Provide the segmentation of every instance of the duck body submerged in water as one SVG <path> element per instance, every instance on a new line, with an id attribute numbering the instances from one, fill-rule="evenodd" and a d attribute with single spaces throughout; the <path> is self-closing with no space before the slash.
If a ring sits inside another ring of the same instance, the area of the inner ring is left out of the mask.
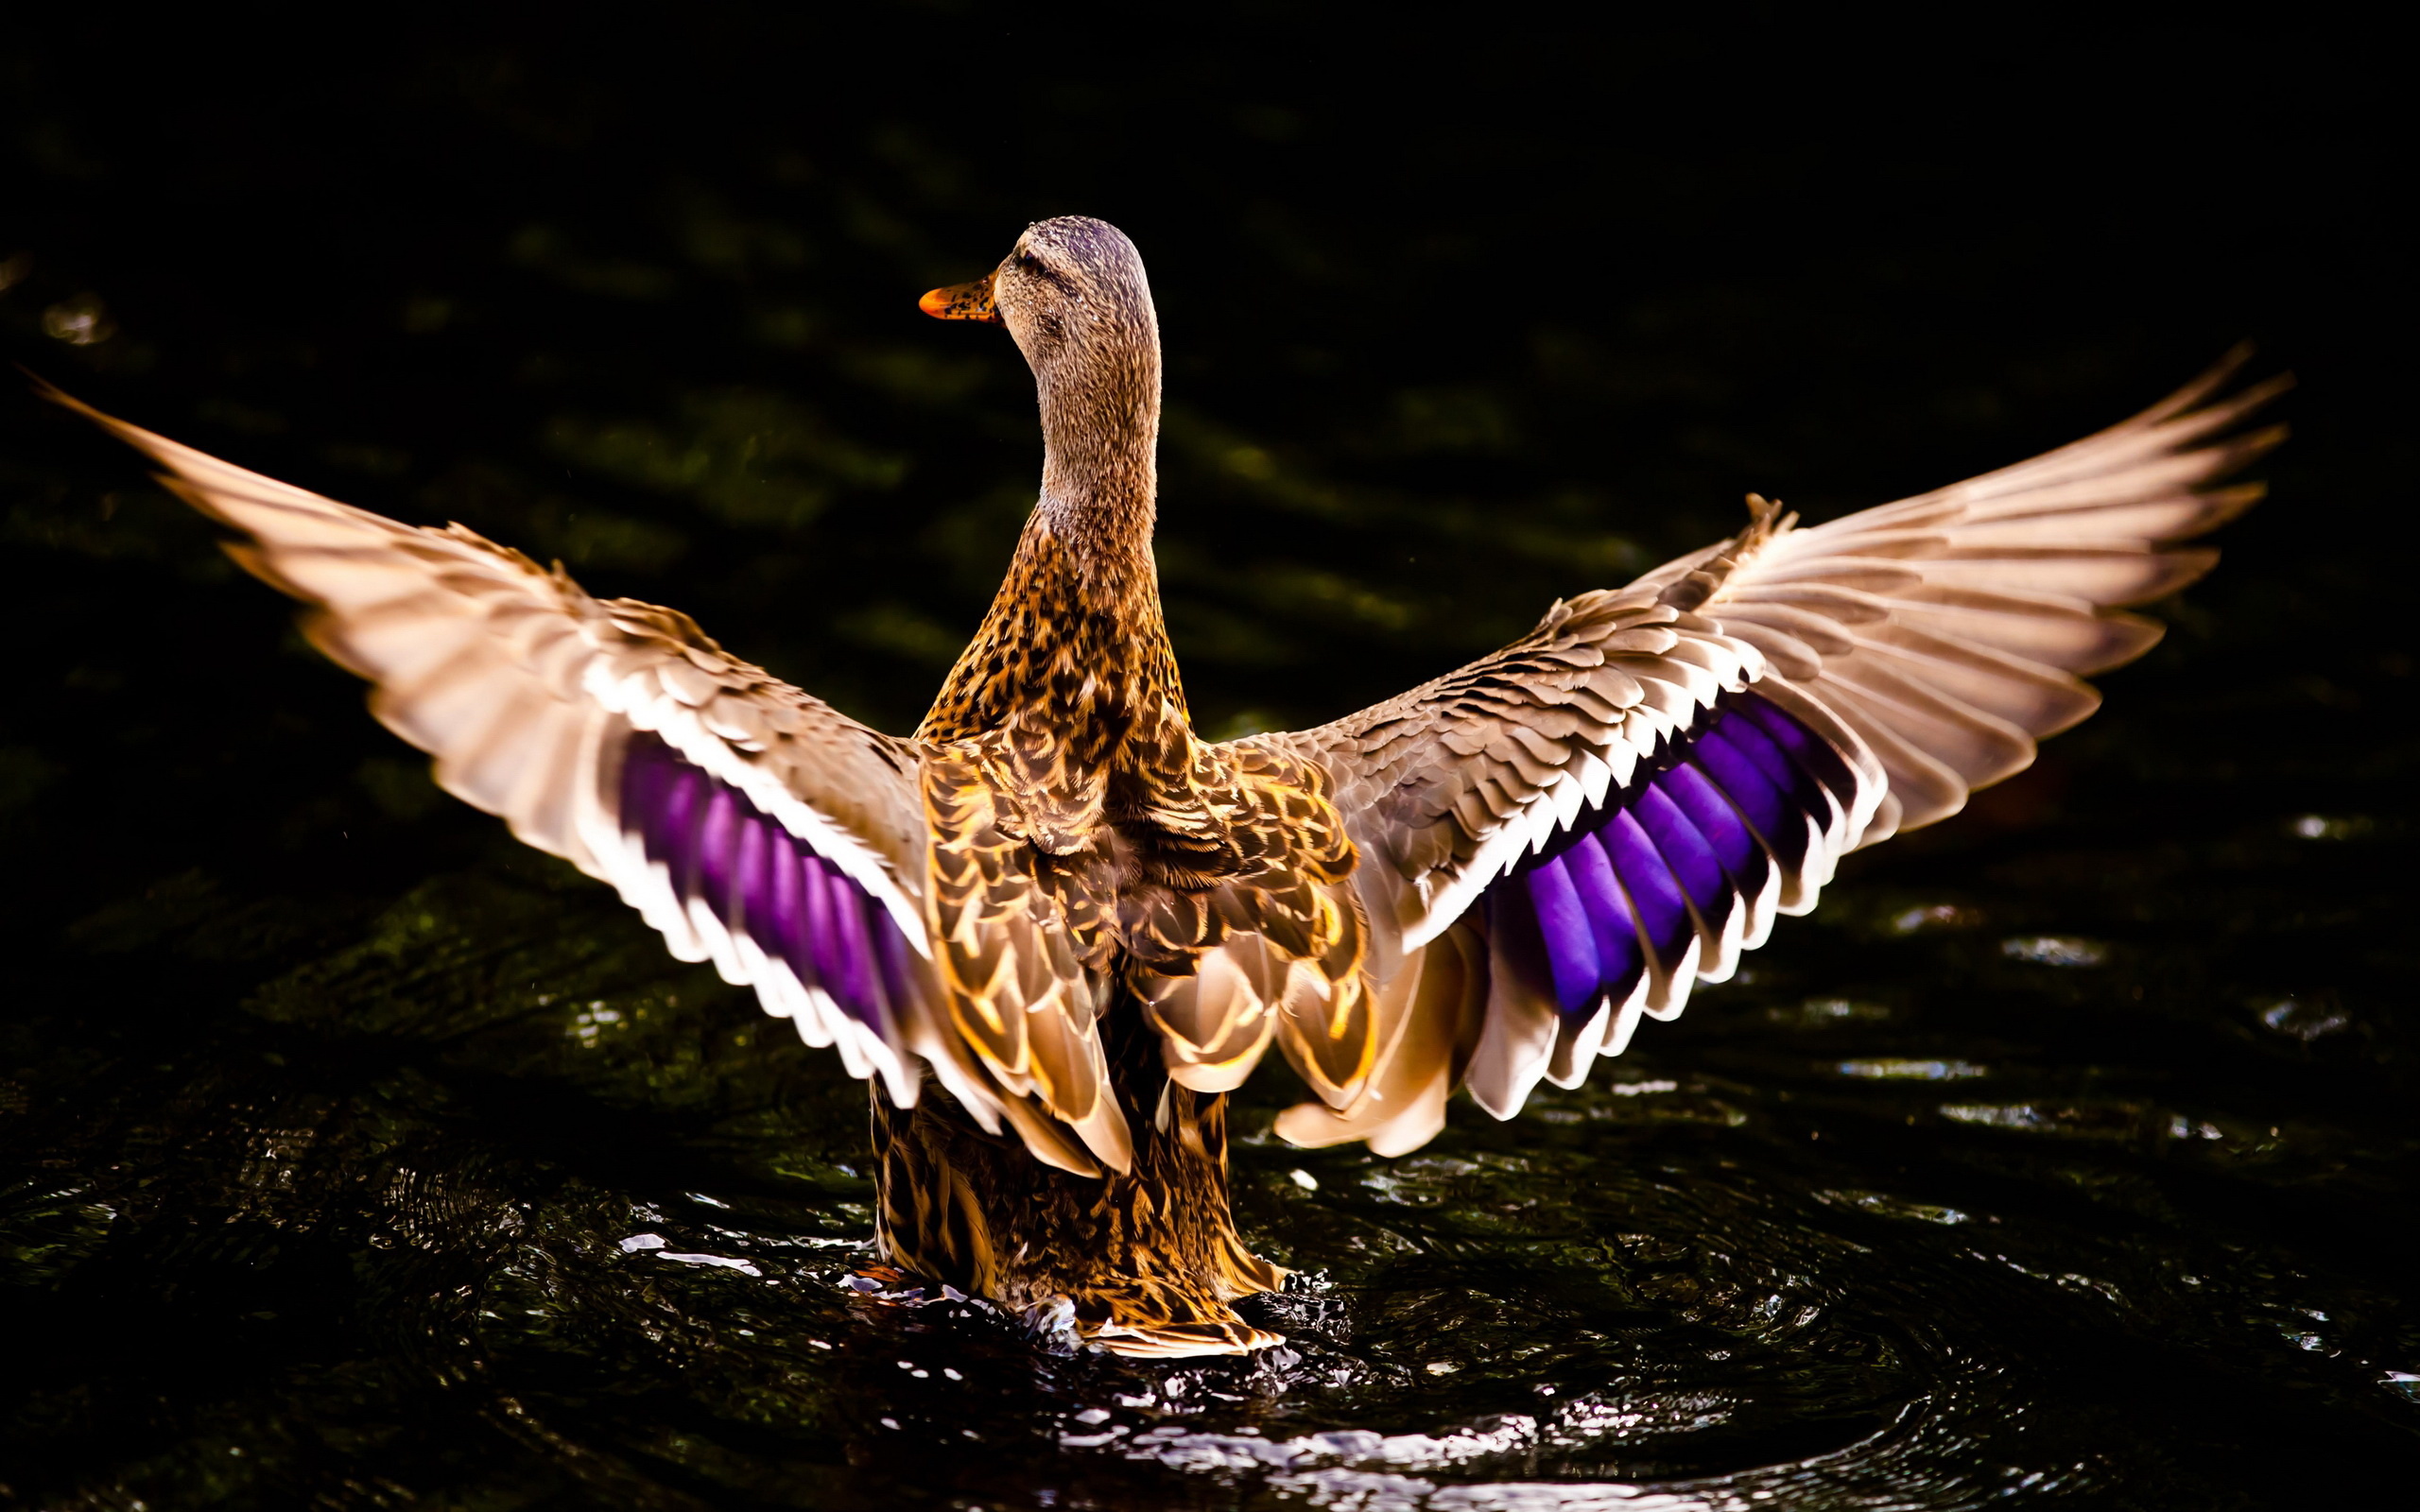
<path id="1" fill-rule="evenodd" d="M 1321 729 L 1211 744 L 1195 735 L 1163 622 L 1151 551 L 1161 380 L 1157 322 L 1139 256 L 1115 227 L 1069 216 L 1032 225 L 991 276 L 925 297 L 928 314 L 1004 324 L 1035 370 L 1046 451 L 1041 492 L 997 598 L 913 737 L 880 734 L 724 651 L 676 610 L 587 595 L 569 577 L 461 528 L 414 528 L 248 472 L 65 400 L 153 457 L 181 495 L 236 532 L 235 559 L 304 602 L 314 644 L 372 683 L 376 716 L 434 759 L 441 785 L 618 890 L 684 959 L 706 959 L 872 1083 L 883 1247 L 897 1265 L 1138 1355 L 1229 1353 L 1278 1343 L 1230 1307 L 1284 1280 L 1232 1228 L 1223 1105 L 1273 1042 L 1315 1094 L 1278 1121 L 1288 1141 L 1407 1153 L 1439 1132 L 1453 1091 L 1509 1119 L 1542 1078 L 1568 1087 L 1764 940 L 1777 915 L 1806 912 L 1841 853 L 1946 816 L 2098 705 L 2083 676 L 2140 656 L 2160 627 L 2123 610 L 2197 578 L 2216 554 L 2180 545 L 2252 505 L 2258 487 L 2220 485 L 2283 435 L 2240 428 L 2277 383 L 2216 400 L 2233 363 L 2114 429 L 1995 473 L 1808 529 L 1754 496 L 1746 529 L 1628 585 L 1556 603 L 1528 637 L 1429 684 Z"/>

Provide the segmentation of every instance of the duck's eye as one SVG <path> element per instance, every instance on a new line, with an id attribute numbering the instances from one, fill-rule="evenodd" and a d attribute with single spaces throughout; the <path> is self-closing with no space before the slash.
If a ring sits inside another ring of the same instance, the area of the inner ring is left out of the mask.
<path id="1" fill-rule="evenodd" d="M 1021 270 L 1052 284 L 1063 292 L 1072 292 L 1074 285 L 1070 278 L 1028 251 L 1019 250 L 1012 255 L 1012 260 Z"/>

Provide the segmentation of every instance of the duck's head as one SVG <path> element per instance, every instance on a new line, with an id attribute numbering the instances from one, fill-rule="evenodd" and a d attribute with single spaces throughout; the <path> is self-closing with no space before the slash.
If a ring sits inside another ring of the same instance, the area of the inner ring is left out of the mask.
<path id="1" fill-rule="evenodd" d="M 1034 223 L 1024 232 L 1010 253 L 992 273 L 972 283 L 930 291 L 920 307 L 937 318 L 976 320 L 1006 325 L 1036 374 L 1046 410 L 1055 392 L 1088 391 L 1101 398 L 1100 388 L 1148 390 L 1148 403 L 1155 412 L 1158 396 L 1158 336 L 1155 314 L 1140 256 L 1125 234 L 1104 221 L 1083 216 L 1061 216 Z"/>

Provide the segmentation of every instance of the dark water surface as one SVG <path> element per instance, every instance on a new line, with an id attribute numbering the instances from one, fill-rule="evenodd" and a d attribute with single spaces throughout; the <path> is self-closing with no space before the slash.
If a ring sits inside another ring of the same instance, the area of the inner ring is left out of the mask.
<path id="1" fill-rule="evenodd" d="M 2294 36 L 2117 48 L 2105 64 L 1967 67 L 1952 94 L 1792 70 L 1680 38 L 1375 40 L 1348 57 L 1251 12 L 1161 58 L 1077 58 L 968 13 L 916 11 L 882 44 L 719 9 L 603 43 L 510 24 L 363 51 L 204 32 L 139 40 L 61 25 L 8 38 L 0 326 L 16 359 L 130 417 L 261 469 L 417 522 L 453 518 L 572 567 L 591 589 L 678 604 L 733 648 L 890 730 L 909 726 L 988 597 L 1030 498 L 1038 448 L 1024 369 L 999 333 L 924 322 L 913 297 L 989 266 L 1033 215 L 1084 210 L 1124 224 L 1150 263 L 1170 350 L 1161 569 L 1198 717 L 1217 734 L 1328 719 L 1518 633 L 1554 595 L 1616 580 L 1731 528 L 1751 487 L 1821 517 L 1996 466 L 2122 416 L 2249 333 L 2303 379 L 2274 490 L 2100 715 L 1954 822 L 1852 859 L 1821 907 L 1598 1076 L 1499 1125 L 1468 1105 L 1415 1157 L 1290 1150 L 1266 1132 L 1292 1093 L 1274 1066 L 1240 1096 L 1236 1197 L 1247 1240 L 1301 1277 L 1256 1314 L 1293 1344 L 1252 1361 L 1162 1366 L 1041 1352 L 984 1308 L 853 1291 L 871 1250 L 864 1090 L 587 883 L 449 799 L 132 460 L 29 402 L 0 401 L 0 571 L 15 623 L 0 744 L 8 975 L 0 1038 L 0 1503 L 26 1506 L 1951 1508 L 2002 1502 L 2189 1509 L 2391 1504 L 2420 1469 L 2420 1134 L 2411 934 L 2413 720 L 2406 290 L 2365 206 L 2393 193 L 2365 68 Z"/>

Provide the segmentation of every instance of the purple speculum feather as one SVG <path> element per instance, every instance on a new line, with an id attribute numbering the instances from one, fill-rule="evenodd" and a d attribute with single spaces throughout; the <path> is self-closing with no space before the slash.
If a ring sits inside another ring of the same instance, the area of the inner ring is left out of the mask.
<path id="1" fill-rule="evenodd" d="M 1737 896 L 1755 897 L 1775 863 L 1793 869 L 1804 860 L 1809 842 L 1809 818 L 1822 825 L 1835 799 L 1845 806 L 1853 792 L 1849 767 L 1816 733 L 1754 691 L 1723 695 L 1690 729 L 1664 742 L 1636 770 L 1631 782 L 1582 815 L 1491 888 L 1491 908 L 1524 907 L 1538 928 L 1558 1006 L 1566 1019 L 1585 1020 L 1603 1000 L 1626 1001 L 1652 960 L 1667 972 L 1679 968 L 1701 918 L 1719 930 Z"/>
<path id="2" fill-rule="evenodd" d="M 692 764 L 652 732 L 632 733 L 623 754 L 619 821 L 625 833 L 638 836 L 649 860 L 663 864 L 674 891 L 684 904 L 696 901 L 729 931 L 753 941 L 767 957 L 786 962 L 803 986 L 823 989 L 848 1016 L 890 1038 L 893 1004 L 908 993 L 912 951 L 885 905 L 738 790 Z"/>

